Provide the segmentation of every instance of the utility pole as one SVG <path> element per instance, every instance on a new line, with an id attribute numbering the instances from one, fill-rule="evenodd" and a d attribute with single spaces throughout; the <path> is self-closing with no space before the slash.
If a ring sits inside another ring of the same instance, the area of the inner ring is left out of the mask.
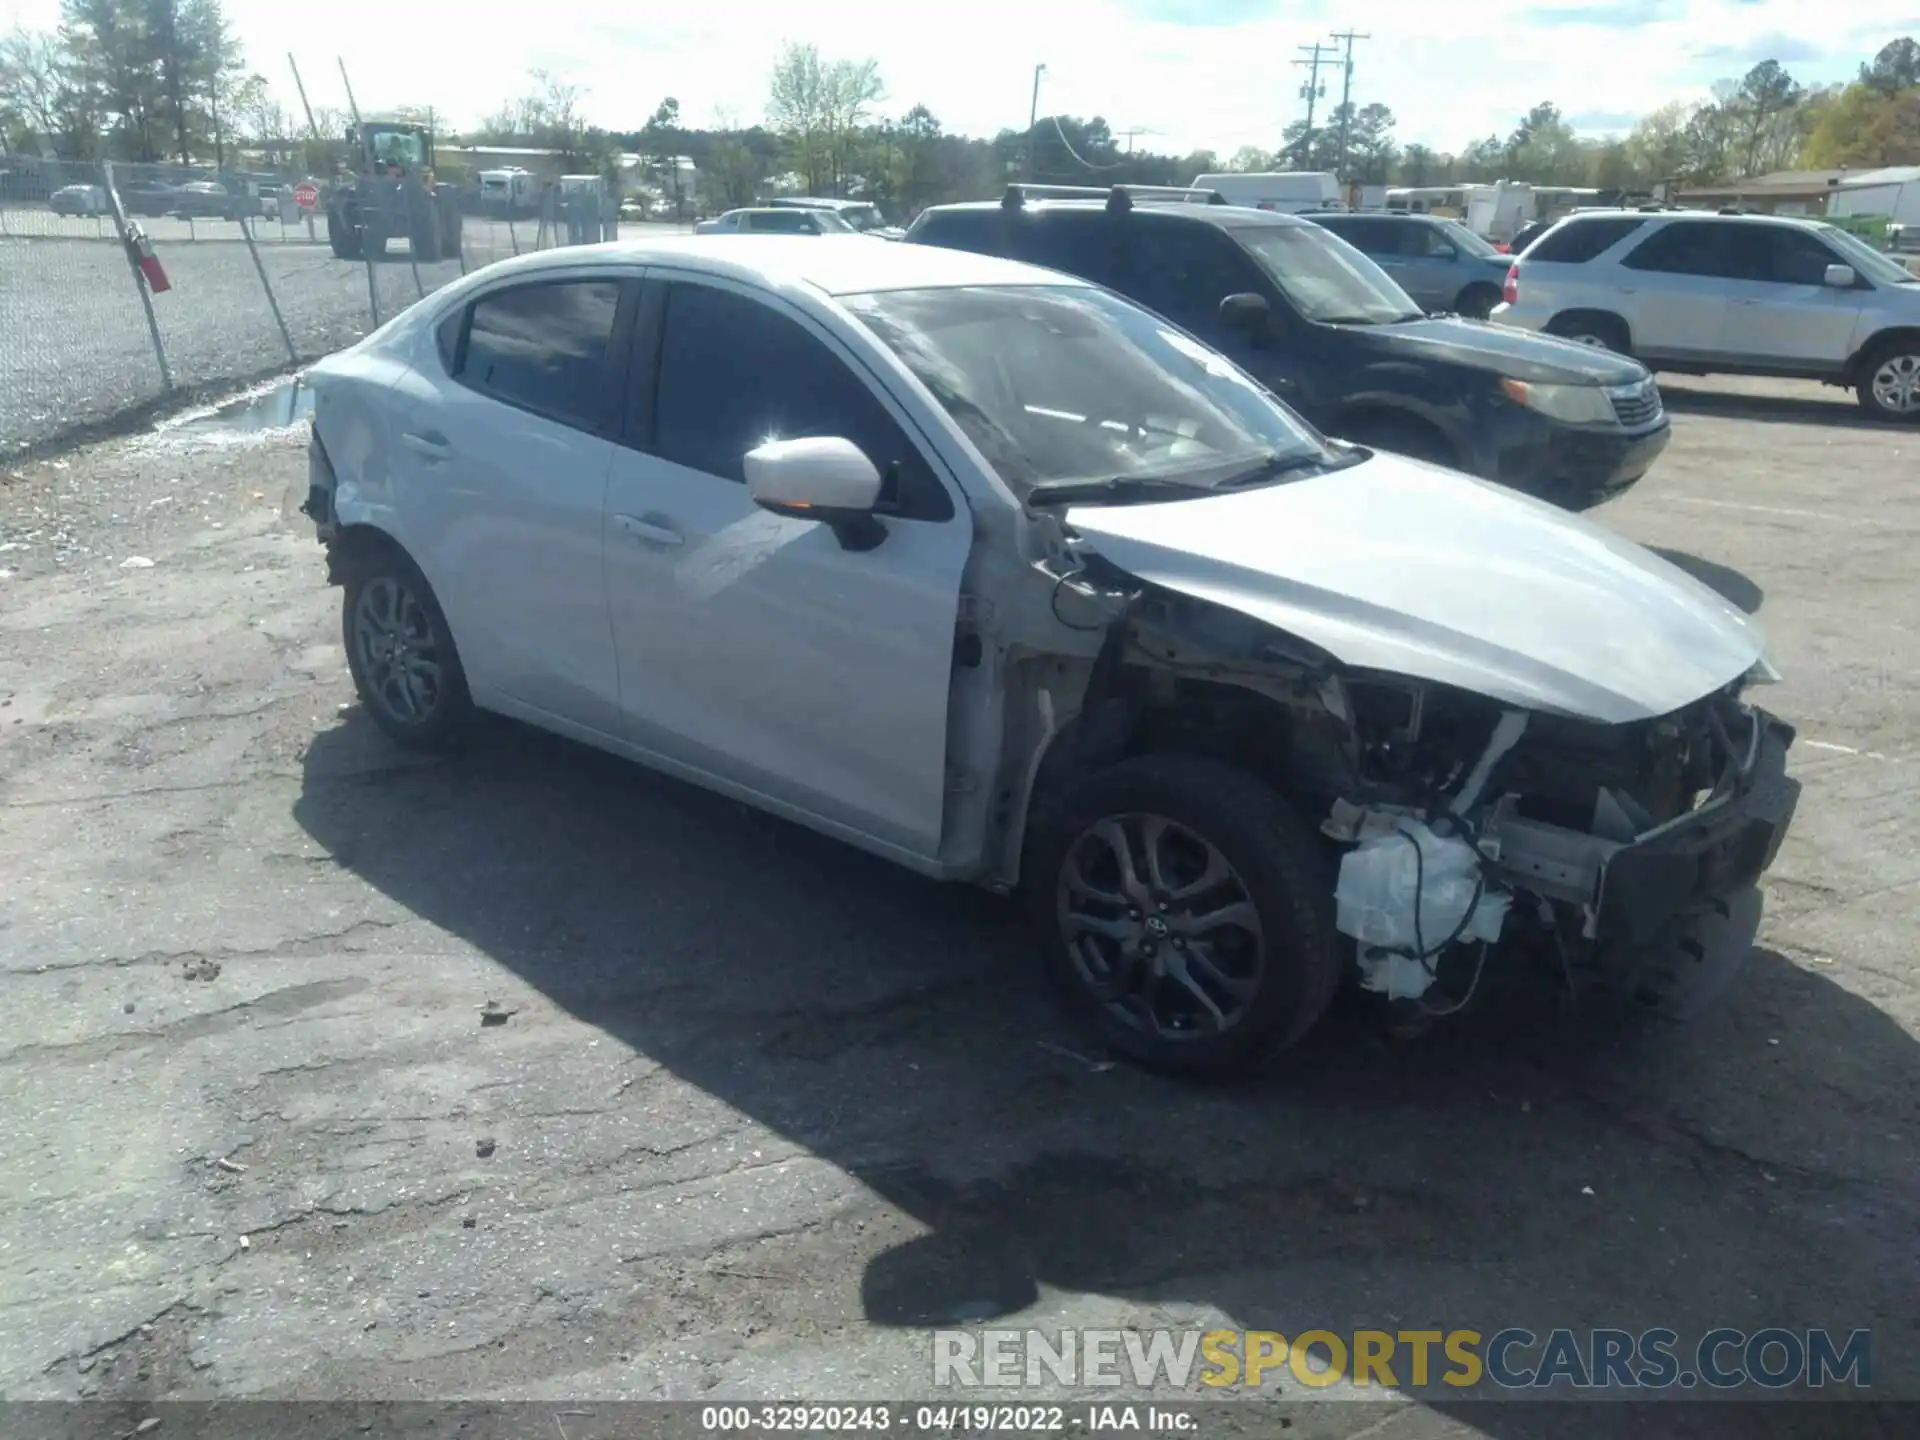
<path id="1" fill-rule="evenodd" d="M 1299 146 L 1301 164 L 1309 163 L 1313 134 L 1313 123 L 1316 101 L 1324 95 L 1324 87 L 1318 79 L 1321 65 L 1335 53 L 1334 48 L 1317 42 L 1313 45 L 1297 47 L 1309 57 L 1291 62 L 1296 66 L 1309 69 L 1309 78 L 1298 94 L 1306 101 L 1305 127 Z"/>
<path id="2" fill-rule="evenodd" d="M 1342 96 L 1340 114 L 1337 172 L 1343 184 L 1347 177 L 1346 167 L 1349 137 L 1352 117 L 1351 106 L 1351 87 L 1354 66 L 1352 57 L 1354 41 L 1371 39 L 1370 35 L 1349 31 L 1335 33 L 1332 38 L 1344 43 Z"/>
<path id="3" fill-rule="evenodd" d="M 1043 62 L 1034 66 L 1034 73 L 1029 128 L 1027 133 L 1026 154 L 1026 179 L 1031 182 L 1034 178 L 1034 161 L 1036 138 L 1038 98 L 1041 78 L 1047 67 Z"/>

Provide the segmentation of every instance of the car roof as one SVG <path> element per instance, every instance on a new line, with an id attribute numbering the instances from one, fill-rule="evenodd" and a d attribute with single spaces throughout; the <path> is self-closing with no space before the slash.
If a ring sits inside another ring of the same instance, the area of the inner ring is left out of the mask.
<path id="1" fill-rule="evenodd" d="M 1266 225 L 1280 227 L 1312 224 L 1292 214 L 1243 206 L 1204 204 L 1188 201 L 1134 201 L 1130 208 L 1133 212 L 1175 216 L 1228 228 Z M 1001 201 L 961 202 L 930 207 L 922 214 L 939 214 L 960 212 L 1051 213 L 1110 213 L 1106 200 L 1080 199 L 1035 199 L 1009 211 Z"/>
<path id="2" fill-rule="evenodd" d="M 530 274 L 614 261 L 640 267 L 656 264 L 685 268 L 768 288 L 798 283 L 835 296 L 893 290 L 1011 285 L 1085 287 L 1085 282 L 1024 263 L 930 245 L 913 245 L 858 235 L 835 238 L 831 243 L 805 237 L 745 235 L 672 236 L 543 250 L 496 263 L 475 274 Z"/>
<path id="3" fill-rule="evenodd" d="M 817 208 L 822 209 L 873 208 L 872 201 L 840 198 L 801 197 L 782 197 L 770 202 L 770 208 Z"/>

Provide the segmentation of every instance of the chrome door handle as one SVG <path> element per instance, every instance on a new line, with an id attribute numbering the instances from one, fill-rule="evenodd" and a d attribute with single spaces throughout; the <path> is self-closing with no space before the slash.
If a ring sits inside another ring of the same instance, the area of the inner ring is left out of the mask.
<path id="1" fill-rule="evenodd" d="M 644 542 L 671 547 L 678 547 L 684 544 L 684 537 L 676 530 L 669 526 L 628 514 L 615 514 L 614 519 L 617 526 L 628 534 Z"/>

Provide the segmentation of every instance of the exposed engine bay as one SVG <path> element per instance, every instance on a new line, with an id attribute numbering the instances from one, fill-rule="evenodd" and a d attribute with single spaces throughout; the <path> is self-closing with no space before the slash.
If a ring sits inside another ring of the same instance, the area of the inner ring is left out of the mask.
<path id="1" fill-rule="evenodd" d="M 1093 668 L 1078 724 L 1048 758 L 1049 771 L 1097 765 L 1144 749 L 1194 749 L 1252 770 L 1313 815 L 1336 856 L 1335 914 L 1358 984 L 1423 1017 L 1463 1010 L 1489 964 L 1532 961 L 1577 995 L 1598 988 L 1667 1012 L 1691 1013 L 1718 994 L 1749 954 L 1760 919 L 1759 877 L 1774 860 L 1801 788 L 1785 771 L 1792 728 L 1742 698 L 1751 681 L 1773 678 L 1764 665 L 1673 713 L 1617 725 L 1515 706 L 1445 684 L 1348 668 L 1322 650 L 1224 606 L 1136 580 L 1094 558 L 1057 579 L 1091 604 L 1112 603 L 1106 646 Z"/>

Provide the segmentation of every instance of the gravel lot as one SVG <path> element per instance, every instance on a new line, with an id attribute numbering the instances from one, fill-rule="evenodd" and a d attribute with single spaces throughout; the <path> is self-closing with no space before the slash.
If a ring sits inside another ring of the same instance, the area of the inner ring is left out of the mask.
<path id="1" fill-rule="evenodd" d="M 96 236 L 96 222 L 14 210 L 0 234 L 0 456 L 157 405 L 165 394 L 144 312 L 119 246 Z M 173 285 L 153 301 L 173 384 L 189 392 L 244 382 L 288 368 L 289 358 L 256 268 L 235 223 L 142 220 Z M 307 243 L 303 227 L 258 226 L 258 254 L 300 357 L 309 361 L 352 342 L 371 329 L 367 266 L 334 259 L 325 243 Z M 418 283 L 401 244 L 374 270 L 382 319 L 462 273 L 456 260 L 420 267 Z M 467 267 L 475 268 L 535 246 L 538 226 L 469 219 L 463 231 Z M 629 225 L 624 235 L 672 233 L 685 227 Z"/>
<path id="2" fill-rule="evenodd" d="M 1023 1307 L 1016 1325 L 1523 1326 L 1872 1327 L 1875 1391 L 1920 1400 L 1920 995 L 1914 972 L 1920 610 L 1913 582 L 1920 433 L 1864 427 L 1837 393 L 1793 385 L 1674 382 L 1677 439 L 1650 479 L 1601 516 L 1761 609 L 1786 678 L 1769 702 L 1799 725 L 1803 807 L 1772 879 L 1763 948 L 1729 1004 L 1687 1032 L 1627 1036 L 1544 1015 L 1389 1044 L 1360 1012 L 1337 1017 L 1287 1070 L 1238 1089 L 1183 1087 L 1098 1061 L 1040 986 L 1011 915 L 986 898 L 935 887 L 740 807 L 503 724 L 459 762 L 418 762 L 386 745 L 353 704 L 318 548 L 289 514 L 305 473 L 297 436 L 140 439 L 30 465 L 0 495 L 0 985 L 1 1394 L 22 1398 L 897 1397 L 929 1393 L 926 1324 Z M 1295 1435 L 1602 1434 L 1604 1407 L 1466 1407 L 1430 1394 L 1392 1410 L 1310 1405 Z M 1896 1434 L 1865 1405 L 1804 1421 L 1806 1435 Z M 1789 1433 L 1788 1408 L 1723 1415 L 1729 1434 Z"/>

